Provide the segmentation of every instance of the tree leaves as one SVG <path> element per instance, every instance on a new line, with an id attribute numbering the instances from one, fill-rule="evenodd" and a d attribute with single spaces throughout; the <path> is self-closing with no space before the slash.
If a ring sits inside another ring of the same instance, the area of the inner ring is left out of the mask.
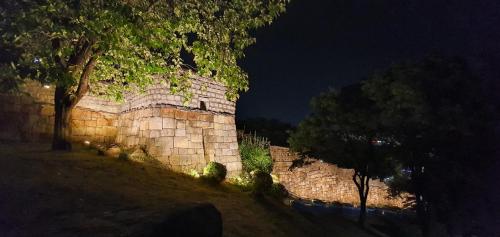
<path id="1" fill-rule="evenodd" d="M 14 63 L 18 66 L 31 69 L 28 78 L 73 87 L 77 85 L 83 65 L 70 68 L 60 61 L 68 62 L 82 49 L 84 41 L 91 44 L 90 54 L 85 56 L 85 61 L 100 51 L 95 69 L 90 75 L 91 85 L 91 92 L 111 97 L 122 98 L 124 92 L 143 88 L 153 83 L 152 77 L 156 74 L 167 74 L 181 86 L 172 90 L 181 93 L 186 92 L 187 77 L 174 77 L 187 67 L 180 53 L 183 49 L 194 55 L 195 73 L 209 77 L 228 86 L 227 99 L 236 100 L 239 92 L 248 89 L 248 76 L 238 65 L 238 60 L 244 56 L 244 49 L 256 41 L 248 32 L 269 23 L 285 10 L 287 0 L 238 0 L 226 1 L 212 0 L 208 1 L 190 0 L 177 1 L 117 0 L 98 1 L 90 0 L 73 1 L 55 0 L 40 1 L 27 0 L 22 2 L 5 3 L 0 7 L 0 11 L 5 18 L 0 25 L 2 32 L 2 41 L 22 52 Z M 58 47 L 54 48 L 50 42 L 55 39 L 59 41 Z M 33 64 L 34 57 L 39 59 L 44 63 Z"/>

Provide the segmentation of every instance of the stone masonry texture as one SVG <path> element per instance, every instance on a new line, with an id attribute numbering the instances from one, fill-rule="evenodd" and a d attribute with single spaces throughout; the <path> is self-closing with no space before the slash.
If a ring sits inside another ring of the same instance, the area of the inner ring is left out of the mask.
<path id="1" fill-rule="evenodd" d="M 271 146 L 270 150 L 273 161 L 273 169 L 272 173 L 277 176 L 279 180 L 293 196 L 304 199 L 317 199 L 328 202 L 335 202 L 359 206 L 359 198 L 357 189 L 352 179 L 353 170 L 340 168 L 335 165 L 322 162 L 321 160 L 310 158 L 305 159 L 304 165 L 292 168 L 293 161 L 299 160 L 299 155 L 290 151 L 289 148 L 273 146 Z M 367 203 L 368 206 L 379 207 L 389 207 L 404 208 L 404 198 L 393 198 L 388 195 L 388 188 L 386 184 L 378 180 L 370 180 L 370 188 Z"/>
<path id="2" fill-rule="evenodd" d="M 228 176 L 238 175 L 242 168 L 238 147 L 234 114 L 235 103 L 225 99 L 225 87 L 221 84 L 205 78 L 197 77 L 192 79 L 191 93 L 194 94 L 190 102 L 184 104 L 181 96 L 171 94 L 168 85 L 159 83 L 148 88 L 145 93 L 131 94 L 126 95 L 124 102 L 118 103 L 90 95 L 85 95 L 74 110 L 71 119 L 72 141 L 77 142 L 88 141 L 102 143 L 116 143 L 128 148 L 141 147 L 168 167 L 176 171 L 188 173 L 194 170 L 201 172 L 204 166 L 212 160 L 224 164 L 228 171 Z M 10 94 L 0 94 L 0 139 L 11 140 L 34 141 L 51 138 L 53 132 L 54 114 L 54 105 L 53 101 L 54 89 L 45 87 L 37 82 L 31 81 L 24 84 L 21 89 L 22 93 Z"/>

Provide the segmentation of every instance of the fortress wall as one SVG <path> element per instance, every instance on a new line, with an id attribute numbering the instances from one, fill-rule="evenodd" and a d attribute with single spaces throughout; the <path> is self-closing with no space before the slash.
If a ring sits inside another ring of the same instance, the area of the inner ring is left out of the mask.
<path id="1" fill-rule="evenodd" d="M 287 189 L 292 195 L 305 199 L 317 199 L 329 202 L 338 202 L 359 205 L 359 197 L 357 189 L 352 179 L 352 175 L 354 174 L 354 170 L 340 168 L 335 165 L 326 163 L 316 159 L 311 158 L 307 158 L 303 166 L 290 169 L 294 161 L 299 159 L 298 154 L 289 151 L 289 148 L 271 146 L 270 150 L 273 161 L 273 169 L 272 173 L 277 176 L 279 180 Z M 404 198 L 390 198 L 388 195 L 388 188 L 386 184 L 378 180 L 370 180 L 370 188 L 367 203 L 368 206 L 384 207 L 395 207 L 402 208 L 404 205 Z"/>
<path id="2" fill-rule="evenodd" d="M 205 78 L 199 77 L 192 78 L 192 83 L 190 91 L 192 94 L 191 100 L 186 104 L 183 103 L 183 97 L 180 95 L 175 95 L 171 93 L 167 83 L 163 84 L 159 81 L 155 84 L 149 87 L 144 93 L 130 94 L 126 96 L 126 101 L 122 106 L 120 111 L 128 111 L 150 106 L 159 106 L 168 105 L 192 109 L 196 110 L 201 109 L 201 102 L 204 102 L 207 111 L 212 111 L 218 113 L 235 114 L 235 102 L 228 101 L 225 96 L 226 91 L 225 87 L 221 84 Z"/>
<path id="3" fill-rule="evenodd" d="M 149 153 L 174 170 L 187 173 L 193 170 L 201 171 L 210 160 L 225 164 L 230 176 L 239 174 L 241 170 L 241 162 L 239 154 L 233 115 L 214 114 L 206 111 L 195 111 L 183 110 L 179 108 L 169 106 L 167 107 L 154 107 L 144 108 L 123 113 L 119 118 L 117 142 L 129 147 L 143 145 Z"/>
<path id="4" fill-rule="evenodd" d="M 22 94 L 0 94 L 1 107 L 0 108 L 0 139 L 24 141 L 35 141 L 43 139 L 51 139 L 53 131 L 54 119 L 54 105 L 53 100 L 54 88 L 45 88 L 39 82 L 29 81 L 21 87 Z M 113 142 L 116 136 L 116 124 L 118 116 L 116 115 L 117 105 L 105 100 L 89 96 L 85 96 L 74 110 L 71 118 L 72 140 L 76 141 Z M 94 104 L 89 104 L 91 100 Z"/>
<path id="5" fill-rule="evenodd" d="M 145 147 L 150 154 L 172 169 L 183 172 L 194 170 L 200 171 L 210 160 L 225 164 L 230 176 L 239 174 L 241 170 L 241 160 L 239 155 L 234 117 L 235 103 L 225 100 L 225 88 L 216 83 L 204 83 L 205 78 L 194 80 L 193 85 L 208 86 L 204 90 L 193 86 L 195 93 L 190 105 L 182 106 L 181 97 L 177 95 L 173 96 L 165 86 L 154 86 L 144 94 L 128 97 L 127 102 L 121 104 L 98 97 L 87 95 L 81 100 L 73 111 L 71 121 L 72 141 L 89 141 L 103 143 L 118 143 L 128 147 Z M 54 119 L 54 105 L 53 100 L 54 88 L 45 88 L 39 82 L 30 81 L 23 85 L 21 89 L 22 93 L 12 94 L 0 94 L 0 139 L 11 140 L 34 141 L 43 139 L 48 141 L 52 138 Z M 201 110 L 198 103 L 203 100 L 206 104 L 206 110 Z"/>

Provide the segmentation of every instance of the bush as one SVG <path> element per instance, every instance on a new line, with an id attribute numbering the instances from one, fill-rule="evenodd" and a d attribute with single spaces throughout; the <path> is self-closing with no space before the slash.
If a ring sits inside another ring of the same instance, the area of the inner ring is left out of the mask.
<path id="1" fill-rule="evenodd" d="M 227 172 L 227 171 L 226 167 L 222 164 L 215 162 L 209 162 L 209 164 L 204 168 L 203 173 L 203 177 L 207 179 L 216 183 L 220 183 L 225 179 Z"/>
<path id="2" fill-rule="evenodd" d="M 129 156 L 128 153 L 124 152 L 121 152 L 118 157 L 118 160 L 123 161 L 127 161 L 129 160 Z"/>
<path id="3" fill-rule="evenodd" d="M 269 143 L 266 138 L 259 137 L 255 135 L 241 134 L 240 137 L 240 145 L 239 143 L 240 155 L 242 160 L 243 170 L 248 173 L 255 171 L 261 171 L 269 174 L 272 170 L 272 159 L 269 153 Z"/>
<path id="4" fill-rule="evenodd" d="M 252 179 L 253 193 L 257 195 L 261 195 L 268 192 L 271 188 L 273 184 L 272 178 L 268 173 L 261 171 L 257 171 L 252 175 Z"/>
<path id="5" fill-rule="evenodd" d="M 240 174 L 241 175 L 229 179 L 229 183 L 233 185 L 239 189 L 244 192 L 253 190 L 252 185 L 252 178 L 250 175 L 250 174 L 244 172 Z"/>
<path id="6" fill-rule="evenodd" d="M 271 188 L 270 191 L 270 195 L 275 198 L 278 199 L 283 199 L 288 197 L 289 195 L 288 191 L 286 189 L 282 184 L 278 183 L 273 183 Z"/>

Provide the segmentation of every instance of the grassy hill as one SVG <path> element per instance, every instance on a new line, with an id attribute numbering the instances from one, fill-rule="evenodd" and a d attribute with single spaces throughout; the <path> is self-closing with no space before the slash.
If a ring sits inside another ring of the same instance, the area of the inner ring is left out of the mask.
<path id="1" fill-rule="evenodd" d="M 51 152 L 48 144 L 34 144 L 0 143 L 0 236 L 137 236 L 144 224 L 164 216 L 175 207 L 188 203 L 199 202 L 211 202 L 222 212 L 224 236 L 346 236 L 367 237 L 371 235 L 359 228 L 351 221 L 339 218 L 326 221 L 305 217 L 285 206 L 273 201 L 256 201 L 249 195 L 229 185 L 214 187 L 187 176 L 174 173 L 155 165 L 120 161 L 116 159 L 98 155 L 93 151 L 81 148 L 71 152 Z"/>

